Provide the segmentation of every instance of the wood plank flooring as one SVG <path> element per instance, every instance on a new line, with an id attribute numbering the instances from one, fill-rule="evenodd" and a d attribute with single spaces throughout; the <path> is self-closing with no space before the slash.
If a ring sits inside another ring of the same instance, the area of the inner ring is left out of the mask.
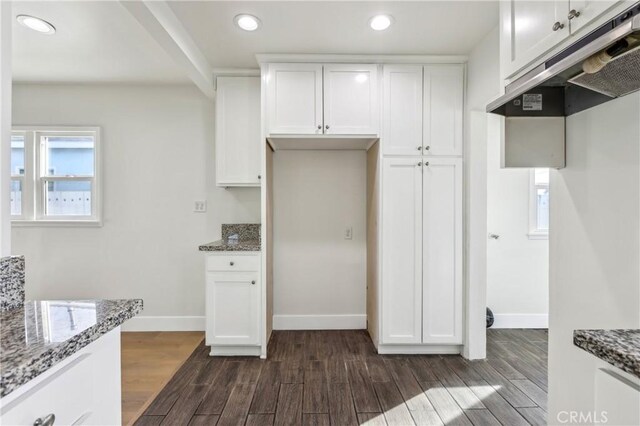
<path id="1" fill-rule="evenodd" d="M 121 337 L 122 400 L 122 425 L 132 424 L 142 413 L 146 407 L 163 388 L 204 338 L 204 333 L 200 332 L 122 332 Z M 153 424 L 154 419 L 145 419 Z"/>
<path id="2" fill-rule="evenodd" d="M 468 361 L 458 356 L 378 356 L 365 330 L 333 331 L 277 331 L 270 340 L 268 361 L 245 357 L 210 358 L 204 343 L 198 347 L 137 421 L 136 425 L 323 425 L 345 426 L 350 425 L 527 425 L 545 424 L 547 405 L 547 330 L 488 330 L 487 361 Z"/>

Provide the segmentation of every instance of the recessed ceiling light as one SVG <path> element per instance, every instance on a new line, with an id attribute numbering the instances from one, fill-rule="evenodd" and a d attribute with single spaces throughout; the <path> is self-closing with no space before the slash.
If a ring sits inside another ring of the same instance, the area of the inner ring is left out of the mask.
<path id="1" fill-rule="evenodd" d="M 234 20 L 237 26 L 246 31 L 254 31 L 259 28 L 260 24 L 260 20 L 256 17 L 252 15 L 246 14 L 240 14 L 235 17 Z"/>
<path id="2" fill-rule="evenodd" d="M 55 27 L 50 23 L 39 18 L 27 15 L 18 15 L 16 18 L 19 23 L 28 28 L 43 34 L 54 34 L 56 31 Z"/>
<path id="3" fill-rule="evenodd" d="M 393 18 L 389 15 L 376 15 L 369 20 L 369 24 L 372 29 L 376 31 L 380 31 L 385 30 L 392 24 Z"/>

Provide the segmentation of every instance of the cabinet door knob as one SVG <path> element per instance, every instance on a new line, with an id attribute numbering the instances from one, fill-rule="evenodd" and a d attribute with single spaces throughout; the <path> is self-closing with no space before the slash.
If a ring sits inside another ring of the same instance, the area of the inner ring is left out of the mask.
<path id="1" fill-rule="evenodd" d="M 321 130 L 322 128 L 321 124 L 320 126 L 319 124 L 317 127 L 318 130 Z"/>
<path id="2" fill-rule="evenodd" d="M 428 151 L 430 150 L 430 146 L 425 146 L 425 150 Z"/>
<path id="3" fill-rule="evenodd" d="M 574 9 L 573 9 L 569 12 L 568 17 L 568 19 L 571 20 L 580 16 L 580 12 Z"/>
<path id="4" fill-rule="evenodd" d="M 417 149 L 418 150 L 420 150 L 418 151 L 422 150 L 422 146 L 418 146 Z"/>
<path id="5" fill-rule="evenodd" d="M 326 125 L 325 128 L 328 129 L 331 127 L 328 125 Z"/>
<path id="6" fill-rule="evenodd" d="M 254 280 L 252 280 L 251 283 L 253 285 L 255 285 L 256 281 Z"/>
<path id="7" fill-rule="evenodd" d="M 422 164 L 422 162 L 418 162 L 417 166 L 421 166 Z"/>
<path id="8" fill-rule="evenodd" d="M 260 180 L 261 179 L 261 175 L 258 175 L 258 179 Z"/>
<path id="9" fill-rule="evenodd" d="M 55 415 L 52 413 L 42 418 L 39 418 L 34 421 L 33 426 L 50 426 L 54 425 L 55 419 Z"/>
<path id="10" fill-rule="evenodd" d="M 234 263 L 232 260 L 230 263 L 230 266 L 233 266 L 234 264 Z"/>
<path id="11" fill-rule="evenodd" d="M 427 160 L 424 164 L 425 166 L 429 166 L 429 162 Z"/>
<path id="12" fill-rule="evenodd" d="M 553 28 L 552 26 L 553 31 L 557 31 L 564 28 L 566 26 L 558 21 L 554 23 Z"/>

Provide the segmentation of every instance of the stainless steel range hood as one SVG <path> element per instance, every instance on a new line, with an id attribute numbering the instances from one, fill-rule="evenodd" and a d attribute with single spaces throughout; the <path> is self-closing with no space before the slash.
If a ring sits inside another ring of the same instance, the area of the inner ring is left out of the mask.
<path id="1" fill-rule="evenodd" d="M 509 117 L 565 117 L 624 95 L 640 90 L 640 2 L 600 27 L 505 87 L 506 94 L 487 105 L 487 111 Z"/>

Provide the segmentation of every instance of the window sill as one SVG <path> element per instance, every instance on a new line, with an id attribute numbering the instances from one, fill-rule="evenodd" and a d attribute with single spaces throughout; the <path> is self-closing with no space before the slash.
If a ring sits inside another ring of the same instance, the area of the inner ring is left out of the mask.
<path id="1" fill-rule="evenodd" d="M 98 227 L 102 227 L 102 221 L 98 220 L 12 220 L 11 223 L 12 227 L 74 227 L 83 228 Z"/>
<path id="2" fill-rule="evenodd" d="M 536 232 L 531 232 L 527 234 L 527 235 L 530 240 L 548 240 L 549 236 L 549 234 L 548 233 Z"/>

